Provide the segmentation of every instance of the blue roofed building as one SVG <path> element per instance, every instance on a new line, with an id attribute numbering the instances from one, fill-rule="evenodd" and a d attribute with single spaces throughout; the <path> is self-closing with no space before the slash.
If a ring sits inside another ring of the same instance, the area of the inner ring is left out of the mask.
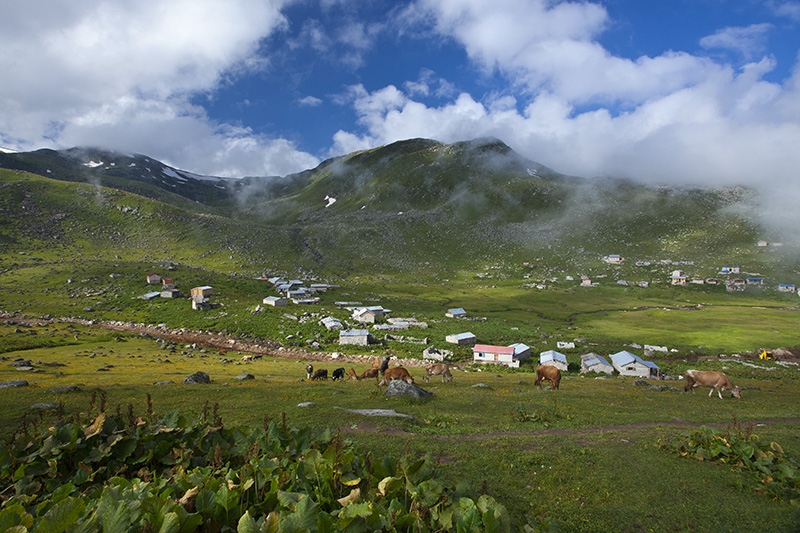
<path id="1" fill-rule="evenodd" d="M 660 369 L 655 363 L 644 360 L 632 353 L 626 351 L 623 351 L 610 355 L 614 368 L 621 374 L 619 375 L 656 379 L 661 379 Z"/>

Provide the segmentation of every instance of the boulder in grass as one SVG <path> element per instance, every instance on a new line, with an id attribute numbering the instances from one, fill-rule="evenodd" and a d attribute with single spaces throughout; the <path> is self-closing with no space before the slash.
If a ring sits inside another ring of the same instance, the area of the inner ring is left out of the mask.
<path id="1" fill-rule="evenodd" d="M 80 387 L 76 385 L 67 385 L 65 386 L 61 386 L 50 389 L 50 393 L 59 393 L 78 392 L 80 391 Z"/>
<path id="2" fill-rule="evenodd" d="M 240 382 L 242 382 L 248 380 L 254 380 L 255 378 L 256 377 L 252 374 L 248 373 L 242 373 L 244 374 L 237 375 L 234 379 Z"/>
<path id="3" fill-rule="evenodd" d="M 392 380 L 389 384 L 386 391 L 385 396 L 390 397 L 402 397 L 425 398 L 433 396 L 434 394 L 413 384 L 410 384 L 403 380 Z"/>
<path id="4" fill-rule="evenodd" d="M 11 380 L 4 382 L 0 383 L 0 389 L 9 388 L 25 387 L 30 384 L 25 380 Z"/>
<path id="5" fill-rule="evenodd" d="M 43 403 L 38 403 L 30 405 L 29 409 L 33 410 L 46 411 L 57 411 L 59 408 L 59 404 L 51 402 L 41 402 Z"/>
<path id="6" fill-rule="evenodd" d="M 183 384 L 210 384 L 210 378 L 208 374 L 201 371 L 199 371 L 183 379 Z"/>

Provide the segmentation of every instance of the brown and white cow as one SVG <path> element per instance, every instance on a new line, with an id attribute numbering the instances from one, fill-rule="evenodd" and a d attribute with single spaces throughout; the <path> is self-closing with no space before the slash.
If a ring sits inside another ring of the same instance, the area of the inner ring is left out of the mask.
<path id="1" fill-rule="evenodd" d="M 452 382 L 453 378 L 448 365 L 444 363 L 436 363 L 425 366 L 426 373 L 425 378 L 426 383 L 430 383 L 430 375 L 441 375 L 443 384 L 446 380 L 448 382 Z"/>
<path id="2" fill-rule="evenodd" d="M 390 381 L 395 380 L 403 380 L 410 384 L 414 384 L 413 377 L 409 373 L 407 369 L 401 366 L 389 368 L 383 373 L 383 380 L 379 384 L 379 386 L 387 385 Z"/>
<path id="3" fill-rule="evenodd" d="M 356 373 L 354 369 L 354 368 L 351 367 L 347 372 L 351 379 L 359 381 L 359 377 Z"/>
<path id="4" fill-rule="evenodd" d="M 734 386 L 725 373 L 717 371 L 710 371 L 688 370 L 683 377 L 686 381 L 685 392 L 692 391 L 697 387 L 710 387 L 709 397 L 711 397 L 714 391 L 717 390 L 720 399 L 722 399 L 721 391 L 730 390 L 733 396 L 742 399 L 741 390 L 739 386 Z"/>
<path id="5" fill-rule="evenodd" d="M 556 367 L 551 365 L 539 365 L 536 369 L 536 378 L 535 385 L 542 389 L 541 384 L 543 380 L 549 381 L 553 389 L 559 389 L 561 374 L 560 370 Z"/>

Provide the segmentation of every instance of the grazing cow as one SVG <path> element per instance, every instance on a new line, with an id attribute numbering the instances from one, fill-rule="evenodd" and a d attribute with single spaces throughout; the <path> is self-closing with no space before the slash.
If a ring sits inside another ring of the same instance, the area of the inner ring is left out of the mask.
<path id="1" fill-rule="evenodd" d="M 241 358 L 241 362 L 251 362 L 253 359 L 254 358 L 250 355 L 245 355 Z"/>
<path id="2" fill-rule="evenodd" d="M 328 373 L 326 369 L 317 369 L 319 370 L 315 370 L 310 379 L 313 380 L 327 380 L 328 378 Z"/>
<path id="3" fill-rule="evenodd" d="M 544 379 L 550 382 L 552 388 L 557 390 L 559 387 L 561 376 L 560 370 L 556 367 L 551 365 L 539 365 L 536 369 L 536 378 L 535 385 L 542 389 L 541 383 Z"/>
<path id="4" fill-rule="evenodd" d="M 405 368 L 401 366 L 389 368 L 383 373 L 383 380 L 379 384 L 379 386 L 387 385 L 389 381 L 396 380 L 403 380 L 410 384 L 414 384 L 413 378 Z"/>
<path id="5" fill-rule="evenodd" d="M 358 378 L 359 381 L 364 379 L 371 378 L 375 378 L 377 382 L 377 380 L 379 373 L 379 369 L 374 367 L 367 370 L 361 374 Z"/>
<path id="6" fill-rule="evenodd" d="M 380 373 L 383 375 L 389 367 L 390 356 L 386 356 L 383 362 L 381 363 L 380 368 Z"/>
<path id="7" fill-rule="evenodd" d="M 309 363 L 306 367 L 307 375 L 307 379 L 311 379 L 314 371 L 313 366 L 310 364 Z"/>
<path id="8" fill-rule="evenodd" d="M 730 390 L 733 396 L 742 399 L 741 390 L 739 386 L 734 386 L 725 373 L 717 371 L 709 371 L 687 370 L 684 376 L 686 381 L 685 392 L 692 391 L 698 386 L 705 387 L 710 387 L 709 397 L 711 397 L 716 388 L 720 399 L 722 399 L 721 391 Z"/>
<path id="9" fill-rule="evenodd" d="M 348 371 L 348 375 L 349 375 L 351 379 L 359 381 L 359 377 L 356 373 L 355 370 L 351 367 Z"/>
<path id="10" fill-rule="evenodd" d="M 443 363 L 436 363 L 425 366 L 426 373 L 425 378 L 426 383 L 430 383 L 430 375 L 441 375 L 443 384 L 445 381 L 452 382 L 453 378 L 448 365 Z"/>
<path id="11" fill-rule="evenodd" d="M 342 367 L 335 369 L 332 374 L 332 380 L 334 381 L 343 379 L 345 374 L 345 369 Z"/>

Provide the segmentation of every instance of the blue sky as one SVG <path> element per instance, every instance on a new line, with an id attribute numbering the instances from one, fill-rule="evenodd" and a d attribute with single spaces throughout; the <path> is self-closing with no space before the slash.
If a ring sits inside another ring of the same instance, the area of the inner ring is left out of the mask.
<path id="1" fill-rule="evenodd" d="M 23 150 L 91 145 L 149 155 L 176 167 L 202 174 L 226 176 L 283 175 L 313 167 L 326 158 L 419 136 L 449 143 L 484 136 L 497 137 L 525 156 L 561 172 L 587 177 L 611 175 L 667 184 L 756 185 L 788 203 L 800 197 L 800 66 L 800 0 L 595 0 L 575 3 L 550 0 L 224 0 L 142 0 L 127 3 L 93 0 L 4 2 L 0 23 L 0 147 Z"/>

